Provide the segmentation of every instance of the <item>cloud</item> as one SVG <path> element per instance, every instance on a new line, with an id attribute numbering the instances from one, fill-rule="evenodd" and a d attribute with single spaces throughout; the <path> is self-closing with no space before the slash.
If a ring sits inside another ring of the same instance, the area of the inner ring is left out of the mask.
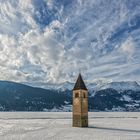
<path id="1" fill-rule="evenodd" d="M 87 0 L 86 1 L 80 0 L 67 2 L 54 0 L 50 1 L 42 0 L 25 0 L 27 1 L 19 0 L 6 0 L 0 2 L 1 5 L 0 10 L 0 54 L 0 79 L 5 80 L 11 80 L 21 82 L 25 82 L 34 85 L 37 83 L 59 83 L 67 81 L 74 82 L 80 69 L 84 76 L 87 82 L 93 82 L 101 79 L 109 81 L 134 80 L 139 81 L 139 63 L 140 58 L 139 54 L 140 50 L 138 46 L 139 40 L 138 33 L 139 35 L 139 23 L 136 18 L 139 13 L 139 6 L 135 6 L 135 8 L 129 7 L 127 1 L 113 1 L 93 0 L 95 1 Z M 134 19 L 135 24 L 130 24 L 130 20 Z"/>
<path id="2" fill-rule="evenodd" d="M 137 45 L 135 45 L 133 40 L 132 37 L 128 37 L 126 41 L 123 43 L 122 44 L 120 48 L 120 51 L 124 53 L 124 56 L 125 54 L 128 59 L 133 59 L 133 55 L 135 52 L 135 46 Z"/>

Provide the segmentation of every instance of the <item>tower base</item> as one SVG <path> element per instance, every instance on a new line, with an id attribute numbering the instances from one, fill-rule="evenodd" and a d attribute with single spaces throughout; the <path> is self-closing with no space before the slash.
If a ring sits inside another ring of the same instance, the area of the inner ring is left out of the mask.
<path id="1" fill-rule="evenodd" d="M 73 115 L 73 127 L 88 127 L 88 116 L 87 116 Z"/>

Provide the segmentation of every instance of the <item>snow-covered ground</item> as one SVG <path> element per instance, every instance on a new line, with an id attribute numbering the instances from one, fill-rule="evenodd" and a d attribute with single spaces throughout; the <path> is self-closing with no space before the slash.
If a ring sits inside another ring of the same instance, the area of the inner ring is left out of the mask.
<path id="1" fill-rule="evenodd" d="M 136 113 L 128 112 L 130 113 L 122 112 L 97 112 L 89 113 L 89 127 L 87 128 L 76 128 L 71 126 L 72 122 L 72 114 L 67 112 L 63 112 L 59 113 L 55 112 L 1 112 L 0 115 L 0 140 L 140 140 L 140 112 L 134 112 Z"/>

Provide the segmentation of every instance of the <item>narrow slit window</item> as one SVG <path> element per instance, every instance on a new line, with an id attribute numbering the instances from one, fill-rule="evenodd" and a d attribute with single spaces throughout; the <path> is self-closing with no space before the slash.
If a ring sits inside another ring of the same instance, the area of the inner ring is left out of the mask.
<path id="1" fill-rule="evenodd" d="M 85 92 L 83 95 L 84 98 L 86 98 Z"/>

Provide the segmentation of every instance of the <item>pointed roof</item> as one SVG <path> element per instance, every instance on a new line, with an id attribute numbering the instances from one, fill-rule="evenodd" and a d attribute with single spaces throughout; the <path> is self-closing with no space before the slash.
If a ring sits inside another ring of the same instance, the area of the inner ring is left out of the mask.
<path id="1" fill-rule="evenodd" d="M 76 83 L 73 89 L 74 90 L 81 90 L 79 89 L 87 90 L 87 89 L 84 82 L 80 73 L 79 74 L 79 75 L 77 79 Z"/>

